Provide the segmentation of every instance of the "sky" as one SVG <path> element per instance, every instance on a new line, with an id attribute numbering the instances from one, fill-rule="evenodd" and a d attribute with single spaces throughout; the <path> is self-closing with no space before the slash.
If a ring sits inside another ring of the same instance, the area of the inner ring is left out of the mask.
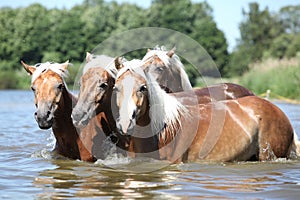
<path id="1" fill-rule="evenodd" d="M 261 9 L 268 7 L 271 12 L 277 12 L 282 7 L 289 5 L 300 5 L 300 0 L 206 0 L 213 9 L 213 15 L 219 29 L 223 31 L 227 40 L 229 47 L 230 52 L 236 45 L 236 41 L 240 38 L 239 25 L 243 20 L 242 9 L 248 10 L 248 4 L 255 1 L 259 4 Z M 48 8 L 71 8 L 77 4 L 81 4 L 84 0 L 9 0 L 7 1 L 0 1 L 0 7 L 8 6 L 13 8 L 20 7 L 24 7 L 37 2 Z M 120 3 L 127 2 L 134 3 L 142 7 L 146 8 L 150 6 L 152 0 L 115 0 Z M 191 0 L 194 2 L 202 2 L 205 0 Z"/>

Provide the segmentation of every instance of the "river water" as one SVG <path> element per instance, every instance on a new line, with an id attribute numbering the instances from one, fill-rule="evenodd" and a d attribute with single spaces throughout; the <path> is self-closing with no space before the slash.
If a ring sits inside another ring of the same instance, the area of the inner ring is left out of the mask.
<path id="1" fill-rule="evenodd" d="M 0 199 L 90 199 L 94 197 L 105 199 L 133 199 L 137 198 L 170 199 L 238 199 L 270 199 L 274 198 L 287 199 L 299 199 L 300 193 L 300 160 L 279 160 L 272 162 L 207 163 L 201 162 L 169 165 L 161 169 L 145 173 L 137 173 L 106 167 L 105 162 L 89 163 L 55 158 L 50 154 L 54 144 L 54 139 L 50 130 L 39 130 L 33 116 L 34 111 L 33 94 L 28 91 L 0 91 Z M 300 134 L 300 105 L 276 103 L 289 117 L 296 131 Z M 137 165 L 136 161 L 131 161 L 125 158 L 118 158 L 109 160 L 124 169 Z M 145 167 L 164 165 L 162 161 L 147 162 L 143 165 L 138 165 Z"/>

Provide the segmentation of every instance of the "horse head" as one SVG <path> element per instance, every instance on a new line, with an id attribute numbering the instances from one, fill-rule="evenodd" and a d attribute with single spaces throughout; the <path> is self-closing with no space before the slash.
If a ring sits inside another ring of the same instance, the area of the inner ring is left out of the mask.
<path id="1" fill-rule="evenodd" d="M 192 89 L 190 82 L 182 64 L 178 57 L 175 53 L 175 48 L 171 49 L 170 51 L 166 51 L 162 48 L 157 47 L 153 50 L 148 49 L 147 53 L 142 60 L 143 62 L 143 68 L 145 72 L 151 74 L 154 80 L 158 82 L 160 86 L 168 92 L 176 92 L 181 91 L 188 90 Z"/>
<path id="2" fill-rule="evenodd" d="M 21 62 L 24 68 L 32 77 L 31 84 L 31 88 L 34 93 L 35 98 L 34 102 L 37 109 L 34 115 L 36 120 L 38 124 L 41 129 L 48 129 L 52 126 L 54 119 L 54 114 L 60 104 L 63 91 L 66 87 L 63 77 L 67 75 L 67 68 L 70 62 L 61 63 L 63 64 L 57 63 L 52 63 L 48 62 L 44 63 L 40 63 L 33 66 L 29 65 L 22 61 Z"/>
<path id="3" fill-rule="evenodd" d="M 133 129 L 136 125 L 143 126 L 147 126 L 150 122 L 149 113 L 148 115 L 149 109 L 148 92 L 146 80 L 140 74 L 136 73 L 129 69 L 126 70 L 122 70 L 124 71 L 117 75 L 119 75 L 116 80 L 114 88 L 114 93 L 116 100 L 117 111 L 116 122 L 117 127 L 120 133 L 125 135 L 129 135 L 133 133 Z"/>
<path id="4" fill-rule="evenodd" d="M 72 112 L 72 118 L 75 125 L 79 127 L 86 126 L 91 118 L 100 112 L 108 107 L 110 108 L 110 103 L 111 99 L 112 89 L 114 85 L 114 74 L 113 70 L 107 69 L 101 65 L 106 66 L 107 63 L 110 64 L 110 62 L 104 62 L 103 57 L 91 54 L 87 54 L 85 69 L 84 73 L 80 80 L 80 92 L 78 97 L 78 101 Z M 114 62 L 113 58 L 109 58 L 113 60 Z"/>

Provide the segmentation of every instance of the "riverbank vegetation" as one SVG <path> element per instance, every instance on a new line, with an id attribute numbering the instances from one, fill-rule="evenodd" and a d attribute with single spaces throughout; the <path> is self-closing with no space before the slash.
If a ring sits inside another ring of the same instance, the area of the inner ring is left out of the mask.
<path id="1" fill-rule="evenodd" d="M 261 62 L 255 63 L 250 65 L 250 70 L 240 77 L 238 81 L 241 85 L 243 85 L 253 91 L 258 95 L 263 95 L 269 90 L 271 97 L 276 98 L 283 97 L 292 99 L 296 99 L 300 100 L 300 57 L 296 57 L 291 59 L 286 59 L 288 58 L 278 60 L 270 59 L 265 60 Z"/>
<path id="2" fill-rule="evenodd" d="M 248 7 L 242 10 L 243 18 L 239 25 L 241 38 L 239 38 L 237 45 L 230 53 L 228 49 L 228 45 L 223 31 L 219 29 L 213 17 L 213 10 L 207 2 L 194 3 L 190 0 L 182 0 L 178 2 L 170 0 L 154 0 L 149 8 L 142 8 L 133 4 L 127 3 L 106 2 L 102 0 L 84 0 L 82 4 L 77 5 L 70 9 L 48 9 L 39 4 L 33 4 L 27 7 L 13 8 L 0 8 L 0 89 L 29 89 L 30 79 L 20 65 L 20 60 L 33 64 L 47 61 L 64 62 L 69 59 L 73 64 L 70 68 L 70 77 L 67 81 L 69 85 L 73 84 L 76 73 L 84 59 L 86 51 L 91 51 L 101 42 L 113 35 L 130 29 L 144 27 L 163 27 L 172 29 L 187 35 L 202 45 L 214 61 L 223 78 L 230 80 L 235 80 L 257 93 L 261 93 L 268 89 L 291 98 L 299 98 L 299 90 L 289 88 L 299 88 L 299 64 L 286 65 L 286 60 L 298 60 L 300 49 L 300 6 L 287 6 L 271 13 L 268 8 L 260 8 L 258 3 L 250 3 Z M 192 66 L 187 65 L 187 70 L 192 83 L 196 86 L 200 76 Z M 279 66 L 269 67 L 271 62 L 277 62 Z M 141 58 L 145 52 L 141 52 L 134 55 Z"/>

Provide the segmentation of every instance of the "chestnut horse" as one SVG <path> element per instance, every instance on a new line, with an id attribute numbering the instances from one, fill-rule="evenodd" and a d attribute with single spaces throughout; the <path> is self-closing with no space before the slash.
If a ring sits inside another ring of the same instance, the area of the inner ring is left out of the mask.
<path id="1" fill-rule="evenodd" d="M 105 61 L 110 61 L 109 57 L 101 55 L 94 55 L 87 52 L 86 63 L 84 67 L 84 73 L 80 79 L 80 90 L 77 103 L 72 112 L 72 117 L 74 125 L 79 128 L 93 125 L 90 124 L 95 124 L 94 126 L 98 127 L 97 131 L 87 132 L 81 132 L 80 137 L 85 139 L 83 140 L 88 149 L 92 149 L 92 153 L 97 159 L 105 157 L 103 147 L 105 141 L 115 143 L 119 147 L 118 152 L 125 154 L 124 149 L 128 149 L 129 144 L 127 136 L 123 136 L 118 133 L 116 128 L 111 106 L 111 98 L 115 80 L 114 75 L 117 70 L 114 65 L 114 61 L 113 57 L 110 63 Z M 94 120 L 95 116 L 97 117 L 96 121 Z"/>
<path id="2" fill-rule="evenodd" d="M 25 69 L 32 77 L 31 84 L 31 88 L 34 93 L 35 97 L 34 101 L 37 109 L 34 115 L 38 124 L 41 129 L 48 129 L 52 127 L 53 133 L 56 139 L 55 151 L 59 154 L 72 159 L 80 159 L 90 161 L 94 161 L 94 159 L 90 152 L 85 146 L 80 139 L 76 129 L 72 122 L 71 115 L 72 109 L 77 100 L 68 90 L 64 78 L 67 74 L 68 62 L 62 64 L 49 62 L 37 64 L 33 66 L 27 64 L 22 61 L 21 62 Z"/>
<path id="3" fill-rule="evenodd" d="M 81 133 L 81 137 L 88 138 L 83 140 L 88 149 L 93 149 L 93 155 L 100 159 L 101 153 L 95 153 L 98 152 L 102 152 L 101 147 L 107 136 L 113 136 L 120 150 L 130 151 L 132 156 L 134 151 L 131 144 L 132 140 L 130 139 L 138 140 L 138 138 L 130 137 L 132 138 L 121 136 L 115 126 L 115 121 L 111 110 L 113 105 L 111 103 L 115 98 L 111 99 L 112 95 L 112 88 L 114 84 L 114 78 L 117 68 L 121 71 L 125 69 L 128 66 L 140 66 L 141 62 L 140 60 L 136 60 L 121 62 L 121 59 L 115 59 L 115 67 L 113 66 L 113 62 L 107 63 L 106 71 L 103 66 L 101 68 L 103 56 L 94 55 L 88 53 L 86 59 L 86 64 L 84 68 L 84 73 L 82 76 L 80 81 L 81 85 L 78 101 L 72 113 L 73 123 L 78 127 L 82 127 L 94 122 L 90 122 L 90 119 L 101 112 L 103 116 L 98 119 L 99 127 L 96 132 L 86 132 L 88 135 Z M 203 103 L 226 98 L 235 98 L 235 92 L 240 93 L 236 96 L 247 95 L 252 95 L 252 93 L 246 89 L 243 91 L 241 86 L 233 87 L 227 87 L 227 85 L 234 85 L 232 84 L 226 84 L 224 85 L 220 84 L 209 88 L 196 89 L 195 94 L 199 97 L 199 102 Z M 189 93 L 185 96 L 189 96 L 188 101 L 196 95 Z M 227 91 L 229 88 L 235 88 L 231 91 Z M 144 138 L 143 141 L 147 142 L 148 139 Z M 210 96 L 214 98 L 209 99 Z M 213 95 L 209 94 L 213 92 Z M 151 138 L 149 142 L 152 142 Z"/>
<path id="4" fill-rule="evenodd" d="M 294 134 L 293 129 L 286 115 L 277 107 L 268 101 L 255 96 L 248 96 L 233 100 L 218 101 L 205 104 L 198 104 L 197 100 L 193 101 L 180 93 L 167 93 L 153 80 L 149 74 L 144 74 L 143 70 L 129 68 L 121 71 L 117 77 L 114 89 L 118 111 L 118 117 L 116 121 L 119 132 L 125 135 L 131 135 L 142 139 L 133 141 L 133 145 L 134 151 L 141 153 L 142 156 L 166 159 L 172 162 L 180 162 L 200 160 L 221 161 L 271 160 L 282 157 L 288 158 L 294 150 L 293 148 Z M 151 138 L 150 142 L 143 142 L 143 138 Z"/>

